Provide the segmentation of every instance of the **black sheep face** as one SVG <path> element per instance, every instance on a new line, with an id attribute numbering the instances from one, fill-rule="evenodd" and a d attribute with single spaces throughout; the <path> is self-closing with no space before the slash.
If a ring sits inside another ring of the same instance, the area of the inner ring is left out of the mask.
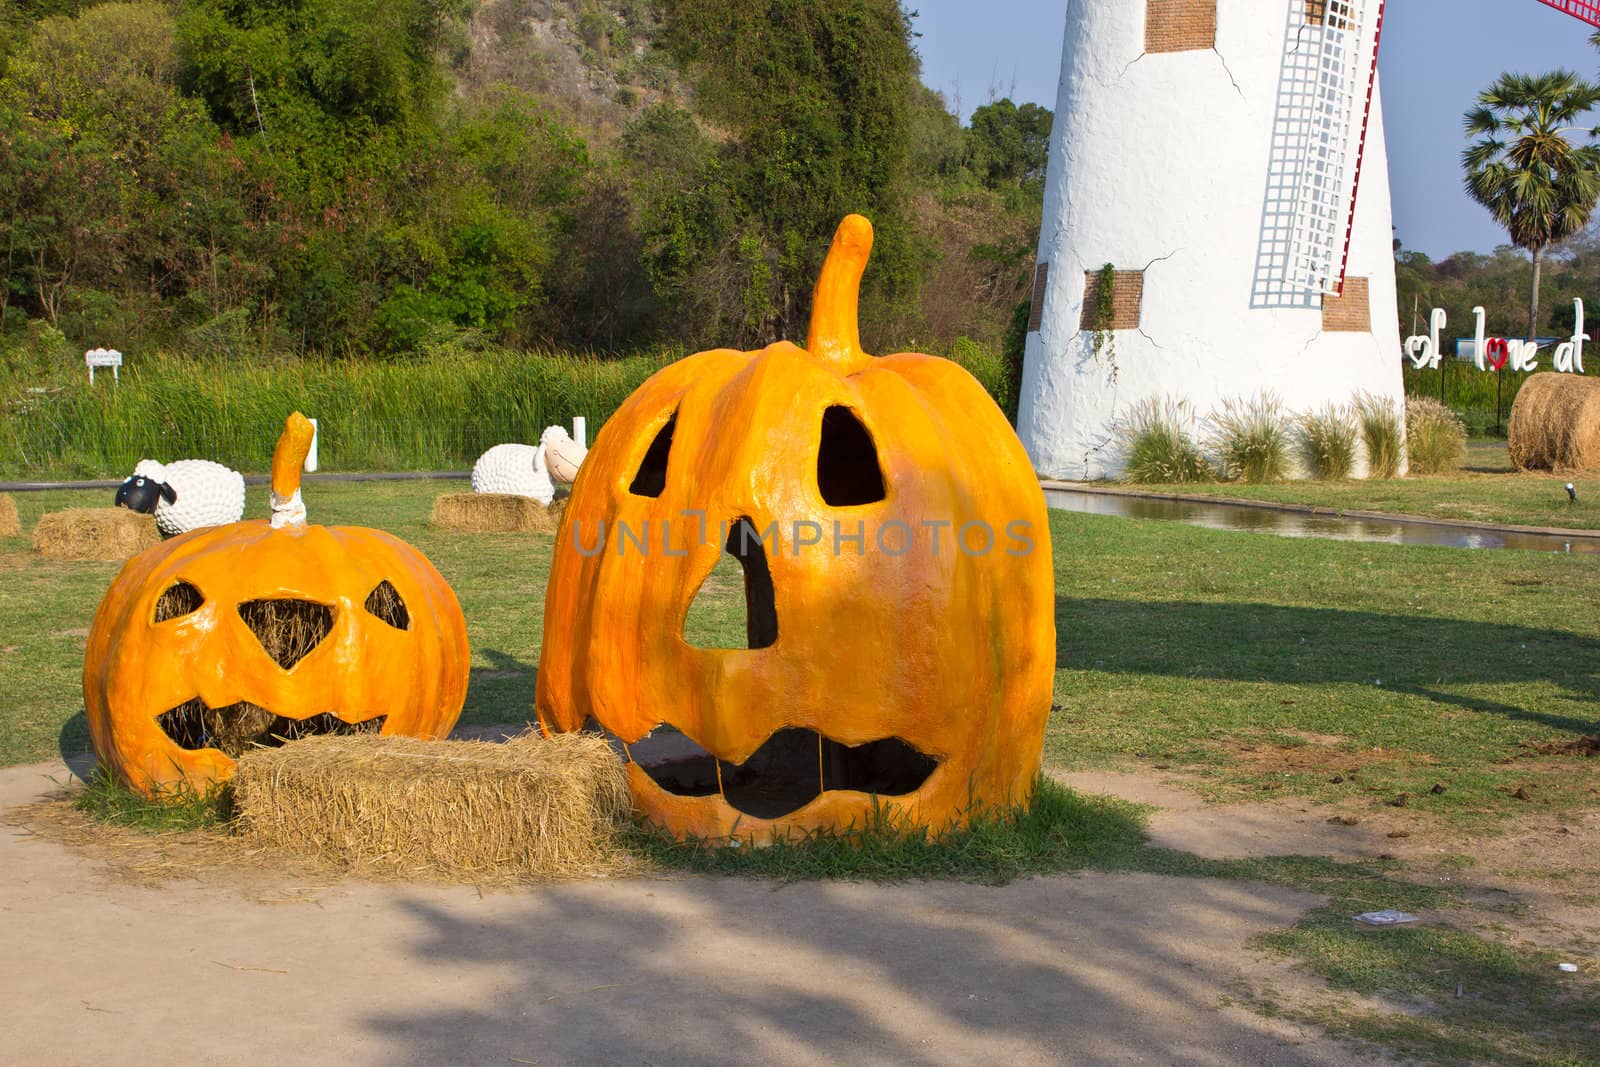
<path id="1" fill-rule="evenodd" d="M 142 475 L 135 475 L 127 480 L 118 488 L 115 499 L 115 505 L 127 507 L 136 512 L 147 514 L 153 514 L 162 498 L 169 503 L 175 503 L 177 499 L 176 491 L 169 484 L 157 482 Z"/>

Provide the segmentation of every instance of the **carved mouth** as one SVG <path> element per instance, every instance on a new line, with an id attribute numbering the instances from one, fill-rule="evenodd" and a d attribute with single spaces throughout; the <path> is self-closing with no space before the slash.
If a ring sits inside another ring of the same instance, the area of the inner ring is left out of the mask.
<path id="1" fill-rule="evenodd" d="M 186 750 L 216 749 L 235 759 L 250 747 L 276 747 L 286 742 L 313 735 L 348 735 L 379 732 L 388 716 L 379 715 L 357 723 L 347 722 L 328 712 L 301 719 L 285 717 L 245 700 L 213 709 L 196 697 L 159 715 L 156 722 L 170 740 Z"/>
<path id="2" fill-rule="evenodd" d="M 826 791 L 849 790 L 885 796 L 901 796 L 917 791 L 940 764 L 900 738 L 888 738 L 849 747 L 809 729 L 787 728 L 777 731 L 741 765 L 721 761 L 684 735 L 657 731 L 628 749 L 629 758 L 638 763 L 656 784 L 673 795 L 692 797 L 720 794 L 728 805 L 743 813 L 762 819 L 780 818 L 802 808 Z"/>

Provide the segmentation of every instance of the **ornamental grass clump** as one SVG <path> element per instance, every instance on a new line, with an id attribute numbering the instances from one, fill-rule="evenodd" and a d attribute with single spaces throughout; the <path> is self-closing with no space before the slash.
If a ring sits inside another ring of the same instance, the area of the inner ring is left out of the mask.
<path id="1" fill-rule="evenodd" d="M 1355 463 L 1357 427 L 1348 407 L 1336 404 L 1329 404 L 1319 410 L 1304 414 L 1299 418 L 1297 443 L 1300 460 L 1310 478 L 1325 480 L 1341 480 L 1349 477 Z"/>
<path id="2" fill-rule="evenodd" d="M 1367 392 L 1356 395 L 1352 403 L 1368 463 L 1367 478 L 1394 478 L 1399 472 L 1403 451 L 1403 427 L 1396 406 L 1389 400 Z"/>
<path id="3" fill-rule="evenodd" d="M 1465 455 L 1467 435 L 1464 421 L 1451 409 L 1437 400 L 1426 397 L 1411 397 L 1406 401 L 1406 448 L 1410 473 L 1428 475 L 1449 472 L 1459 468 Z"/>
<path id="4" fill-rule="evenodd" d="M 1278 398 L 1268 391 L 1248 400 L 1229 399 L 1209 417 L 1212 427 L 1210 448 L 1219 457 L 1224 479 L 1250 483 L 1263 483 L 1283 480 L 1289 473 L 1290 455 L 1289 423 Z"/>
<path id="5" fill-rule="evenodd" d="M 1127 452 L 1125 470 L 1127 479 L 1137 483 L 1186 483 L 1212 481 L 1214 473 L 1188 431 L 1194 420 L 1187 401 L 1151 397 L 1132 406 L 1125 415 L 1120 432 Z"/>

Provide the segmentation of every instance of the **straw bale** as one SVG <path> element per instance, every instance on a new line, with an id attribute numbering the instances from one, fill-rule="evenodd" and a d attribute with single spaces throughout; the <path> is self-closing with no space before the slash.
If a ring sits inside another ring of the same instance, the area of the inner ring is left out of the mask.
<path id="1" fill-rule="evenodd" d="M 460 532 L 509 533 L 539 532 L 552 534 L 556 532 L 567 498 L 556 498 L 548 507 L 531 498 L 512 494 L 476 493 L 444 494 L 436 498 L 429 519 L 430 527 Z"/>
<path id="2" fill-rule="evenodd" d="M 317 736 L 277 748 L 250 750 L 240 759 L 232 782 L 240 830 L 261 845 L 311 852 L 340 865 L 387 873 L 484 881 L 601 875 L 623 870 L 629 862 L 619 837 L 629 818 L 630 800 L 622 763 L 605 739 L 596 735 L 561 735 L 546 739 L 531 731 L 501 744 L 475 741 L 425 741 L 399 736 Z"/>
<path id="3" fill-rule="evenodd" d="M 1523 384 L 1513 405 L 1509 421 L 1508 442 L 1510 458 L 1520 468 L 1526 470 L 1579 471 L 1600 469 L 1600 379 L 1553 372 L 1533 374 Z"/>
<path id="4" fill-rule="evenodd" d="M 13 536 L 20 533 L 20 522 L 15 502 L 12 496 L 6 493 L 0 493 L 0 536 Z"/>
<path id="5" fill-rule="evenodd" d="M 99 560 L 105 561 L 126 560 L 162 541 L 154 517 L 118 507 L 107 508 L 75 508 L 46 514 L 39 519 L 32 536 L 34 549 L 48 559 L 80 561 Z"/>

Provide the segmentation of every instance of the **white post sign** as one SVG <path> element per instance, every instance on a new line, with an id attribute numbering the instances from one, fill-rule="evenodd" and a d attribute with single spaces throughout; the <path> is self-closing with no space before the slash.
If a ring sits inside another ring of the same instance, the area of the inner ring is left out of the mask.
<path id="1" fill-rule="evenodd" d="M 116 349 L 95 348 L 85 351 L 85 360 L 88 371 L 90 384 L 94 385 L 95 369 L 108 367 L 113 370 L 114 384 L 120 384 L 119 375 L 119 369 L 123 361 L 122 353 Z"/>

